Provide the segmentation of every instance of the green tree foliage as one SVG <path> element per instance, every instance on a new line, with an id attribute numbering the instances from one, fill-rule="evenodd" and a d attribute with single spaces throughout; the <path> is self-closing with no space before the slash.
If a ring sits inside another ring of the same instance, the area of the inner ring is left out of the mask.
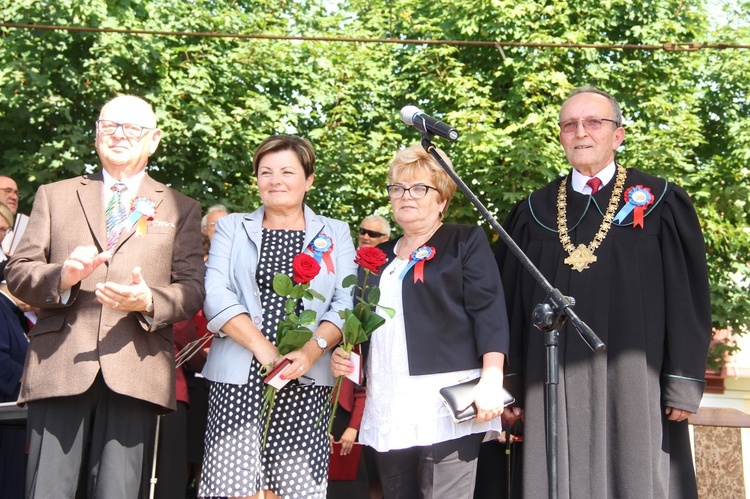
<path id="1" fill-rule="evenodd" d="M 557 139 L 557 112 L 570 88 L 589 83 L 611 92 L 622 104 L 627 134 L 618 161 L 677 181 L 692 194 L 705 231 L 710 262 L 715 325 L 740 327 L 750 319 L 748 168 L 750 153 L 749 83 L 750 50 L 681 51 L 514 46 L 342 42 L 174 35 L 170 32 L 258 34 L 283 36 L 387 39 L 650 45 L 690 41 L 750 43 L 747 22 L 713 28 L 701 0 L 656 0 L 647 4 L 622 0 L 539 1 L 525 0 L 337 0 L 195 0 L 180 2 L 161 0 L 15 0 L 0 7 L 4 22 L 111 29 L 154 30 L 163 34 L 0 28 L 0 158 L 3 172 L 16 178 L 26 197 L 24 210 L 38 185 L 96 169 L 93 126 L 100 105 L 119 93 L 141 94 L 155 106 L 165 138 L 153 160 L 152 175 L 208 205 L 221 202 L 237 210 L 250 210 L 260 202 L 253 186 L 252 154 L 259 141 L 273 133 L 292 133 L 310 138 L 318 155 L 315 186 L 307 200 L 315 210 L 356 224 L 368 213 L 390 214 L 384 188 L 387 165 L 399 147 L 420 141 L 420 134 L 397 118 L 401 107 L 412 103 L 456 126 L 462 134 L 457 142 L 434 141 L 451 156 L 457 172 L 500 221 L 515 202 L 569 168 Z M 472 205 L 460 192 L 451 205 L 448 221 L 482 223 Z M 748 21 L 750 9 L 745 1 L 736 7 L 737 20 Z"/>

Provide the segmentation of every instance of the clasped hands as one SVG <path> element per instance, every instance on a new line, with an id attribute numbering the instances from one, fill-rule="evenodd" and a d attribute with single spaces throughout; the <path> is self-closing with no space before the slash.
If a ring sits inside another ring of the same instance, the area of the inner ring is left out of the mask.
<path id="1" fill-rule="evenodd" d="M 119 311 L 128 312 L 132 311 L 146 313 L 152 303 L 153 297 L 151 290 L 144 280 L 139 266 L 132 269 L 132 282 L 126 285 L 108 281 L 104 283 L 97 283 L 95 293 L 98 301 L 104 305 Z M 97 267 L 112 257 L 112 251 L 99 252 L 95 246 L 80 246 L 75 248 L 69 257 L 65 261 L 61 270 L 61 282 L 60 286 L 61 292 L 69 289 L 92 274 Z"/>

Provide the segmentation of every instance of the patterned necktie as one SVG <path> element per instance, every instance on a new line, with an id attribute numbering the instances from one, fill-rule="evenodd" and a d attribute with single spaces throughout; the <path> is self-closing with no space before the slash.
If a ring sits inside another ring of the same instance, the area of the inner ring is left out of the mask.
<path id="1" fill-rule="evenodd" d="M 590 187 L 592 192 L 590 193 L 592 194 L 596 193 L 602 185 L 602 181 L 598 178 L 597 177 L 593 177 L 586 182 L 586 185 Z"/>
<path id="2" fill-rule="evenodd" d="M 127 213 L 122 202 L 122 192 L 127 189 L 126 184 L 118 182 L 111 187 L 113 193 L 107 206 L 105 211 L 108 249 L 112 249 L 118 241 L 121 229 L 121 225 L 127 217 Z"/>

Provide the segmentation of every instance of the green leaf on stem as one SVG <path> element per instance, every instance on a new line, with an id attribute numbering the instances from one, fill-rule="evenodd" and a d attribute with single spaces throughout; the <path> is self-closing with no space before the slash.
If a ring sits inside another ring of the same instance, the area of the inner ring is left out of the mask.
<path id="1" fill-rule="evenodd" d="M 276 294 L 283 296 L 289 296 L 292 291 L 294 287 L 292 280 L 288 275 L 280 273 L 276 273 L 273 279 L 273 288 Z"/>
<path id="2" fill-rule="evenodd" d="M 362 327 L 366 335 L 365 339 L 369 338 L 374 331 L 385 323 L 385 319 L 368 308 L 365 308 L 360 316 L 360 320 L 362 323 Z"/>
<path id="3" fill-rule="evenodd" d="M 322 294 L 315 290 L 311 288 L 306 290 L 304 294 L 304 298 L 310 300 L 317 299 L 322 301 L 325 302 L 325 298 Z"/>
<path id="4" fill-rule="evenodd" d="M 287 315 L 293 314 L 295 310 L 296 306 L 296 300 L 290 298 L 286 300 L 285 305 L 285 311 Z"/>
<path id="5" fill-rule="evenodd" d="M 381 306 L 383 305 L 378 305 L 378 309 L 383 312 L 391 318 L 395 317 L 395 309 L 389 307 Z"/>
<path id="6" fill-rule="evenodd" d="M 278 347 L 279 353 L 283 356 L 291 352 L 300 348 L 310 340 L 313 334 L 311 330 L 307 328 L 298 328 L 294 329 L 289 329 L 280 341 Z"/>
<path id="7" fill-rule="evenodd" d="M 346 276 L 342 282 L 342 287 L 347 288 L 357 284 L 357 277 L 355 274 L 351 274 L 347 276 Z"/>
<path id="8" fill-rule="evenodd" d="M 306 288 L 309 287 L 309 284 L 305 284 L 303 285 L 294 286 L 290 293 L 290 297 L 296 301 L 302 298 L 305 293 Z"/>
<path id="9" fill-rule="evenodd" d="M 361 343 L 360 339 L 364 334 L 364 340 L 368 339 L 363 330 L 361 321 L 359 319 L 355 314 L 348 310 L 345 310 L 346 314 L 343 331 L 345 345 L 349 345 Z"/>
<path id="10" fill-rule="evenodd" d="M 276 339 L 278 343 L 283 339 L 287 332 L 292 326 L 287 320 L 283 320 L 278 323 L 276 333 Z"/>
<path id="11" fill-rule="evenodd" d="M 367 298 L 367 302 L 371 305 L 377 305 L 379 301 L 380 297 L 380 291 L 379 287 L 371 287 L 370 286 L 369 291 Z"/>
<path id="12" fill-rule="evenodd" d="M 314 310 L 307 309 L 303 310 L 299 317 L 299 324 L 314 324 L 317 315 Z"/>

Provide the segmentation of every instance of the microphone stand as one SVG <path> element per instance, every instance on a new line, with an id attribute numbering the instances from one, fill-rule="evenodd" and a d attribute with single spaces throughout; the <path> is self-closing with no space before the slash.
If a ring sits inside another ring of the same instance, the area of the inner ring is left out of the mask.
<path id="1" fill-rule="evenodd" d="M 431 141 L 433 134 L 422 131 L 422 147 L 433 157 L 456 183 L 459 188 L 479 211 L 493 229 L 532 275 L 547 294 L 545 301 L 536 305 L 532 315 L 532 323 L 544 333 L 546 351 L 545 410 L 548 482 L 549 499 L 558 499 L 557 440 L 558 440 L 557 419 L 558 409 L 557 404 L 559 360 L 558 355 L 558 341 L 559 335 L 567 320 L 571 322 L 581 337 L 595 353 L 605 352 L 605 345 L 596 335 L 573 311 L 575 300 L 571 297 L 565 296 L 550 284 L 545 277 L 499 223 L 494 218 L 453 169 L 448 166 L 439 154 Z"/>

